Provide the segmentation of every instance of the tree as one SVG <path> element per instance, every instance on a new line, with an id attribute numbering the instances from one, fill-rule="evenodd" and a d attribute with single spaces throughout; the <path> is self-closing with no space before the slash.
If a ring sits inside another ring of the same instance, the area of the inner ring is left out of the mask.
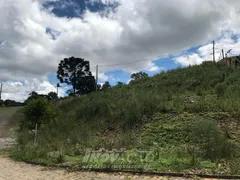
<path id="1" fill-rule="evenodd" d="M 4 106 L 4 101 L 0 99 L 0 107 L 3 106 Z"/>
<path id="2" fill-rule="evenodd" d="M 31 124 L 30 127 L 33 128 L 37 123 L 39 124 L 43 121 L 47 119 L 50 115 L 50 110 L 49 105 L 50 105 L 48 101 L 46 99 L 42 98 L 37 98 L 39 99 L 34 99 L 28 102 L 25 107 L 24 110 L 24 112 L 26 119 L 27 120 L 32 123 Z"/>
<path id="3" fill-rule="evenodd" d="M 37 97 L 38 95 L 38 93 L 34 91 L 33 90 L 30 94 L 29 92 L 30 97 Z"/>
<path id="4" fill-rule="evenodd" d="M 11 100 L 7 99 L 6 101 L 5 99 L 5 103 L 3 100 L 3 105 L 5 105 L 7 107 L 13 107 L 22 106 L 23 104 L 24 103 L 13 101 L 15 100 Z M 0 101 L 0 105 L 1 107 L 1 103 Z"/>
<path id="5" fill-rule="evenodd" d="M 58 99 L 57 93 L 53 92 L 49 92 L 48 95 L 48 99 L 50 100 L 54 100 Z"/>
<path id="6" fill-rule="evenodd" d="M 35 127 L 34 144 L 34 145 L 36 144 L 37 132 L 38 129 L 42 123 L 49 121 L 54 119 L 55 113 L 53 110 L 53 108 L 52 104 L 49 104 L 48 100 L 40 97 L 36 99 L 34 99 L 28 102 L 24 109 L 24 114 L 26 119 L 30 124 L 29 128 L 33 129 L 31 128 Z"/>
<path id="7" fill-rule="evenodd" d="M 110 83 L 107 81 L 106 80 L 104 84 L 103 84 L 101 89 L 103 90 L 107 89 L 111 87 Z"/>
<path id="8" fill-rule="evenodd" d="M 89 61 L 87 61 L 81 58 L 69 57 L 71 58 L 66 58 L 59 63 L 57 74 L 57 78 L 59 79 L 61 83 L 65 83 L 70 84 L 73 86 L 73 93 L 76 94 L 86 94 L 95 90 L 95 79 L 90 70 L 90 66 Z"/>
<path id="9" fill-rule="evenodd" d="M 39 94 L 37 92 L 33 91 L 30 93 L 29 92 L 29 97 L 26 99 L 24 103 L 26 104 L 30 101 L 34 99 L 38 99 L 39 98 Z"/>
<path id="10" fill-rule="evenodd" d="M 96 90 L 96 84 L 94 76 L 88 76 L 81 78 L 77 81 L 76 87 L 77 91 L 78 89 L 77 94 L 87 94 L 91 92 Z"/>
<path id="11" fill-rule="evenodd" d="M 116 87 L 120 87 L 124 86 L 124 83 L 122 82 L 117 82 Z"/>
<path id="12" fill-rule="evenodd" d="M 102 84 L 97 84 L 97 91 L 100 91 L 102 86 L 100 85 Z"/>
<path id="13" fill-rule="evenodd" d="M 74 92 L 73 94 L 73 89 L 70 89 L 65 92 L 69 95 L 67 96 L 75 96 Z"/>
<path id="14" fill-rule="evenodd" d="M 133 73 L 131 76 L 132 79 L 134 80 L 138 80 L 146 78 L 148 78 L 148 74 L 144 72 L 141 71 L 137 73 Z"/>
<path id="15" fill-rule="evenodd" d="M 35 100 L 41 98 L 48 100 L 53 100 L 58 99 L 57 93 L 53 92 L 48 93 L 48 95 L 38 94 L 38 93 L 34 91 L 29 94 L 30 96 L 25 100 L 24 104 L 26 104 L 33 100 Z"/>

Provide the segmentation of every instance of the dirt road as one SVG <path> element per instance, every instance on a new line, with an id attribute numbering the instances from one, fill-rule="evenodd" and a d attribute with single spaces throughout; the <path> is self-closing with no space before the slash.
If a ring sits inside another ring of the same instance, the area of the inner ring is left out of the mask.
<path id="1" fill-rule="evenodd" d="M 20 115 L 16 113 L 23 108 L 21 107 L 0 107 L 0 126 L 2 126 L 10 124 L 16 122 L 17 119 L 15 119 L 16 115 Z"/>
<path id="2" fill-rule="evenodd" d="M 24 163 L 16 162 L 13 161 L 8 158 L 4 157 L 0 157 L 0 180 L 67 180 L 120 180 L 156 180 L 173 179 L 171 180 L 177 179 L 182 180 L 182 178 L 152 177 L 141 176 L 121 174 L 113 174 L 111 175 L 102 173 L 86 172 L 68 172 L 64 170 L 50 170 L 43 167 L 29 165 Z"/>
<path id="3" fill-rule="evenodd" d="M 20 110 L 23 108 L 21 107 L 0 107 L 0 149 L 1 149 L 5 148 L 8 143 L 8 142 L 12 141 L 11 136 L 12 138 L 14 128 L 16 128 L 19 120 L 21 120 L 23 117 L 23 115 Z"/>

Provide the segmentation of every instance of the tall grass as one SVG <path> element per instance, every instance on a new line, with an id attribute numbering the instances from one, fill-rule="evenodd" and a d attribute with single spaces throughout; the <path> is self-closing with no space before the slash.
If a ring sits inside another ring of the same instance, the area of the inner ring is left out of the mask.
<path id="1" fill-rule="evenodd" d="M 111 149 L 116 148 L 125 148 L 130 149 L 134 148 L 147 149 L 155 148 L 156 151 L 164 150 L 164 156 L 159 163 L 156 161 L 158 167 L 176 169 L 180 166 L 184 168 L 195 167 L 200 168 L 207 164 L 213 168 L 211 162 L 216 163 L 222 161 L 232 162 L 232 168 L 236 164 L 231 160 L 238 157 L 235 152 L 238 137 L 238 134 L 234 134 L 237 129 L 232 126 L 232 122 L 237 121 L 239 116 L 240 98 L 240 74 L 238 70 L 234 70 L 230 68 L 211 63 L 163 72 L 151 78 L 140 80 L 125 86 L 111 88 L 100 92 L 92 93 L 86 96 L 73 98 L 70 100 L 61 100 L 57 105 L 58 109 L 53 108 L 51 109 L 56 116 L 53 122 L 52 117 L 42 125 L 39 131 L 37 148 L 32 146 L 33 140 L 33 134 L 30 128 L 26 126 L 19 130 L 18 143 L 16 154 L 20 152 L 24 154 L 20 157 L 28 157 L 47 158 L 49 152 L 57 151 L 69 156 L 73 156 L 77 154 L 82 154 L 85 148 L 92 148 L 96 149 L 103 148 Z M 64 160 L 61 155 L 55 162 Z M 226 130 L 222 131 L 224 126 Z"/>

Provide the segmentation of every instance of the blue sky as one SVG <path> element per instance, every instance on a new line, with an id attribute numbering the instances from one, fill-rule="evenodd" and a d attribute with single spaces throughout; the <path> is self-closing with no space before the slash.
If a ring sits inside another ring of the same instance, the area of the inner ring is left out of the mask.
<path id="1" fill-rule="evenodd" d="M 97 2 L 93 2 L 85 0 L 60 0 L 58 1 L 53 1 L 47 2 L 43 4 L 44 8 L 49 8 L 53 9 L 50 11 L 56 15 L 56 16 L 60 17 L 77 18 L 81 17 L 84 12 L 84 11 L 88 10 L 92 12 L 99 12 L 103 11 L 108 8 L 115 9 L 118 5 L 118 3 L 104 4 L 101 1 L 96 3 Z"/>
<path id="2" fill-rule="evenodd" d="M 218 61 L 221 50 L 233 49 L 229 55 L 240 55 L 240 35 L 239 11 L 240 1 L 216 1 L 208 0 L 198 1 L 180 0 L 151 0 L 145 1 L 125 0 L 26 0 L 14 2 L 10 1 L 0 2 L 0 22 L 3 26 L 0 30 L 0 82 L 4 84 L 3 98 L 22 101 L 27 98 L 29 91 L 35 91 L 45 94 L 51 91 L 56 91 L 56 85 L 58 81 L 56 74 L 58 63 L 64 58 L 73 56 L 84 58 L 90 62 L 91 70 L 95 76 L 95 67 L 99 64 L 99 83 L 109 82 L 113 85 L 119 81 L 127 83 L 130 79 L 131 73 L 143 71 L 151 76 L 162 71 L 190 65 L 200 64 L 204 61 L 212 59 L 212 41 L 215 40 L 216 46 L 216 57 Z M 59 95 L 64 95 L 66 89 L 62 88 Z"/>

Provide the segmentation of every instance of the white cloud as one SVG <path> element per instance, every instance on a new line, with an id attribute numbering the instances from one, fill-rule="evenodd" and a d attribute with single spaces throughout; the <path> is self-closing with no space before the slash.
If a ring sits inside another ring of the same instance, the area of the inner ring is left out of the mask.
<path id="1" fill-rule="evenodd" d="M 108 81 L 109 79 L 109 77 L 103 73 L 99 73 L 98 77 L 100 81 Z"/>
<path id="2" fill-rule="evenodd" d="M 160 67 L 155 64 L 156 63 L 151 62 L 147 65 L 149 66 L 143 70 L 145 70 L 151 72 L 157 72 L 161 70 L 162 69 L 164 68 L 162 67 Z"/>
<path id="3" fill-rule="evenodd" d="M 182 65 L 186 66 L 195 64 L 199 64 L 203 62 L 203 59 L 197 54 L 192 54 L 188 55 L 184 55 L 176 58 L 175 61 L 176 62 Z"/>
<path id="4" fill-rule="evenodd" d="M 104 64 L 127 63 L 138 60 L 146 60 L 146 62 L 128 64 L 120 67 L 126 71 L 132 72 L 136 67 L 140 69 L 146 68 L 149 64 L 149 60 L 153 60 L 159 57 L 180 52 L 194 46 L 205 43 L 221 36 L 222 31 L 230 30 L 235 34 L 239 34 L 240 24 L 238 19 L 240 2 L 237 0 L 217 0 L 219 1 L 205 0 L 201 1 L 197 0 L 120 0 L 100 0 L 105 3 L 119 2 L 120 6 L 116 10 L 116 12 L 111 12 L 107 16 L 103 16 L 99 13 L 93 13 L 87 10 L 81 18 L 60 18 L 51 13 L 50 10 L 43 10 L 42 4 L 49 0 L 0 0 L 0 41 L 4 41 L 4 45 L 0 46 L 0 80 L 23 80 L 35 78 L 41 79 L 47 73 L 52 72 L 56 72 L 59 61 L 65 57 L 74 56 L 82 57 L 90 61 L 92 67 Z M 198 64 L 206 58 L 211 58 L 208 54 L 208 47 L 204 45 L 196 54 L 185 55 L 176 59 L 176 62 L 183 64 Z M 234 47 L 233 53 L 240 53 L 239 42 L 234 42 L 223 36 L 217 45 L 225 48 Z M 56 37 L 55 42 L 46 32 L 46 28 L 51 28 L 56 32 L 60 32 L 60 36 Z M 153 66 L 148 70 L 153 71 L 157 70 L 157 66 Z M 102 67 L 102 71 L 108 70 L 113 68 Z M 107 79 L 102 73 L 99 78 Z"/>
<path id="5" fill-rule="evenodd" d="M 40 94 L 47 94 L 52 91 L 57 93 L 57 89 L 53 85 L 46 81 L 40 81 L 36 79 L 32 79 L 34 80 L 27 80 L 22 82 L 18 81 L 17 82 L 9 81 L 4 82 L 3 87 L 2 99 L 4 100 L 9 99 L 22 102 L 27 98 L 32 91 L 34 91 Z M 59 88 L 59 95 L 60 97 L 64 96 L 65 88 Z"/>
<path id="6" fill-rule="evenodd" d="M 41 1 L 23 0 L 25 1 L 9 0 L 4 0 L 3 4 L 0 8 L 0 22 L 3 26 L 0 31 L 0 39 L 7 41 L 6 45 L 0 51 L 0 63 L 3 64 L 0 69 L 9 69 L 11 72 L 16 71 L 16 76 L 26 76 L 37 77 L 49 72 L 55 72 L 58 63 L 61 59 L 72 55 L 83 57 L 90 61 L 93 67 L 97 64 L 116 63 L 121 62 L 126 63 L 138 59 L 148 60 L 171 53 L 177 52 L 195 45 L 206 42 L 209 39 L 216 38 L 220 33 L 220 23 L 227 18 L 228 14 L 221 15 L 223 11 L 216 8 L 216 4 L 209 0 L 201 2 L 195 0 L 190 2 L 186 0 L 175 1 L 151 0 L 132 1 L 121 0 L 118 8 L 113 18 L 102 17 L 97 13 L 93 13 L 88 11 L 83 15 L 83 19 L 77 18 L 59 18 L 47 11 L 42 11 Z M 47 26 L 61 33 L 61 34 L 54 42 L 46 32 Z M 143 68 L 148 62 L 140 64 Z"/>
<path id="7" fill-rule="evenodd" d="M 193 65 L 202 63 L 204 61 L 212 61 L 213 59 L 213 54 L 212 56 L 213 49 L 212 51 L 213 46 L 212 43 L 208 43 L 208 44 L 202 46 L 198 48 L 196 53 L 191 53 L 189 54 L 187 53 L 175 58 L 175 62 L 185 66 L 189 65 Z M 235 56 L 240 54 L 240 40 L 239 36 L 237 39 L 232 39 L 232 35 L 234 35 L 230 32 L 227 32 L 224 36 L 217 41 L 215 43 L 215 60 L 218 61 L 221 59 L 222 59 L 222 49 L 225 51 L 224 55 L 225 57 L 225 53 L 229 50 L 232 49 L 228 56 Z"/>

